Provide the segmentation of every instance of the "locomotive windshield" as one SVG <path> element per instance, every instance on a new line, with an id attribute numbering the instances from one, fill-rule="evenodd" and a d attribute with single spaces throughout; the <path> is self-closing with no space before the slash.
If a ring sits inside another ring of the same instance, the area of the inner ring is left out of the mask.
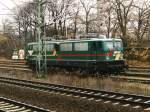
<path id="1" fill-rule="evenodd" d="M 32 50 L 33 48 L 33 46 L 32 45 L 28 45 L 28 50 Z"/>
<path id="2" fill-rule="evenodd" d="M 105 42 L 104 43 L 104 50 L 106 51 L 113 50 L 113 42 L 111 41 L 107 41 Z"/>
<path id="3" fill-rule="evenodd" d="M 122 50 L 123 50 L 123 46 L 121 41 L 116 41 L 114 44 L 114 50 L 118 51 L 119 49 L 119 51 Z"/>
<path id="4" fill-rule="evenodd" d="M 38 45 L 34 44 L 36 45 L 33 45 L 33 51 L 38 51 Z"/>

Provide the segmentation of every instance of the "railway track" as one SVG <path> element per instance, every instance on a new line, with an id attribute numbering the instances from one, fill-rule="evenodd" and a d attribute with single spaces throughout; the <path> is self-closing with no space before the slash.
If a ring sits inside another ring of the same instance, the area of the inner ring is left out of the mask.
<path id="1" fill-rule="evenodd" d="M 141 72 L 139 73 L 145 72 L 150 73 L 150 67 L 146 67 L 138 66 L 129 66 L 129 70 L 127 71 L 136 72 Z"/>
<path id="2" fill-rule="evenodd" d="M 110 77 L 114 80 L 126 81 L 131 82 L 138 82 L 148 84 L 150 84 L 150 79 L 147 78 L 150 77 L 150 67 L 133 66 L 130 66 L 129 68 L 129 72 L 128 70 L 125 74 L 121 74 L 120 76 L 112 76 Z M 25 64 L 27 62 L 20 60 L 5 60 L 1 61 L 0 59 L 0 68 L 3 69 L 7 69 L 12 70 L 10 69 L 16 70 L 18 70 L 31 72 L 33 71 Z"/>
<path id="3" fill-rule="evenodd" d="M 127 71 L 123 74 L 121 75 L 125 76 L 129 76 L 140 77 L 150 78 L 150 67 L 146 67 L 136 66 L 130 66 L 128 70 L 129 71 Z"/>
<path id="4" fill-rule="evenodd" d="M 145 67 L 141 66 L 129 66 L 129 68 L 133 68 L 142 69 L 150 69 L 150 66 L 143 66 Z"/>
<path id="5" fill-rule="evenodd" d="M 30 88 L 38 90 L 42 92 L 47 92 L 57 94 L 59 95 L 72 96 L 81 98 L 98 102 L 104 101 L 104 103 L 110 102 L 114 105 L 119 104 L 125 106 L 132 106 L 134 108 L 141 108 L 145 110 L 150 110 L 150 98 L 149 96 L 145 96 L 132 94 L 121 93 L 117 92 L 113 92 L 97 90 L 88 89 L 84 88 L 72 87 L 64 85 L 60 85 L 44 83 L 28 81 L 24 80 L 15 79 L 0 77 L 0 83 L 10 84 L 12 85 L 16 85 L 18 86 Z"/>
<path id="6" fill-rule="evenodd" d="M 135 77 L 130 76 L 132 77 L 124 76 L 111 76 L 110 78 L 115 81 L 120 81 L 131 82 L 135 83 L 136 82 L 137 83 L 150 84 L 150 79 L 149 78 Z"/>
<path id="7" fill-rule="evenodd" d="M 127 71 L 124 73 L 117 76 L 113 75 L 115 76 L 110 76 L 111 79 L 117 81 L 115 80 L 130 82 L 135 82 L 147 84 L 150 84 L 150 67 L 146 67 L 136 66 L 130 66 L 128 70 L 129 71 Z"/>
<path id="8" fill-rule="evenodd" d="M 140 72 L 136 71 L 136 72 L 127 71 L 124 73 L 120 75 L 130 76 L 141 77 L 145 77 L 150 78 L 150 72 Z"/>
<path id="9" fill-rule="evenodd" d="M 32 72 L 32 70 L 28 67 L 30 66 L 26 65 L 26 61 L 22 60 L 0 60 L 0 69 L 13 70 L 23 71 L 28 72 Z"/>
<path id="10" fill-rule="evenodd" d="M 0 112 L 50 112 L 50 110 L 44 109 L 34 106 L 29 105 L 24 103 L 18 102 L 14 100 L 9 99 L 2 97 L 0 97 Z"/>
<path id="11" fill-rule="evenodd" d="M 32 70 L 28 67 L 30 66 L 26 65 L 26 61 L 24 60 L 0 60 L 0 69 L 4 69 L 17 70 L 27 71 L 32 72 Z M 133 76 L 137 76 L 146 77 L 150 77 L 150 67 L 135 66 L 129 66 L 129 70 L 125 72 L 126 73 L 122 75 Z"/>
<path id="12" fill-rule="evenodd" d="M 11 63 L 16 64 L 22 65 L 26 64 L 26 61 L 24 60 L 0 60 L 0 64 L 7 64 L 5 63 L 9 64 L 13 64 Z"/>
<path id="13" fill-rule="evenodd" d="M 117 80 L 131 82 L 138 82 L 148 84 L 150 84 L 150 67 L 135 66 L 131 66 L 130 65 L 129 70 L 122 74 L 119 74 L 119 76 L 112 76 L 110 77 L 114 80 Z M 27 66 L 25 61 L 23 60 L 0 60 L 0 69 L 11 70 L 20 71 L 27 72 L 31 72 L 32 74 L 32 70 Z M 96 74 L 95 76 L 97 76 Z"/>

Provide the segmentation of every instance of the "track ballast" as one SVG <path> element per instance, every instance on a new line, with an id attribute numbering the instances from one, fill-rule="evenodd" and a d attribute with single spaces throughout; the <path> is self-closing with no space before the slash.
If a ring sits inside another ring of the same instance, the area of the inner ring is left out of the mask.
<path id="1" fill-rule="evenodd" d="M 24 103 L 18 102 L 14 100 L 9 99 L 2 97 L 0 97 L 0 112 L 51 112 L 48 110 L 44 109 L 34 106 L 29 105 Z"/>
<path id="2" fill-rule="evenodd" d="M 112 102 L 112 104 L 116 104 L 126 105 L 124 106 L 128 105 L 132 106 L 134 108 L 141 108 L 147 110 L 149 110 L 150 104 L 150 97 L 146 96 L 131 94 L 121 93 L 109 91 L 105 91 L 95 90 L 83 88 L 73 87 L 62 85 L 51 84 L 45 83 L 35 82 L 23 80 L 7 78 L 0 77 L 0 82 L 3 83 L 25 87 L 31 88 L 37 90 L 39 90 L 41 92 L 47 92 L 60 95 L 71 96 L 78 97 L 94 101 L 98 102 L 102 101 L 107 102 Z"/>

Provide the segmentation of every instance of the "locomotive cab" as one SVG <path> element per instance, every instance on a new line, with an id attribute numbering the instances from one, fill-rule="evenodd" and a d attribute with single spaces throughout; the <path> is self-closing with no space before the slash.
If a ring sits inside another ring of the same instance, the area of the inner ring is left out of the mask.
<path id="1" fill-rule="evenodd" d="M 99 68 L 97 69 L 101 68 L 101 69 L 105 69 L 105 70 L 103 71 L 108 71 L 112 73 L 113 72 L 123 72 L 126 67 L 123 55 L 123 47 L 122 40 L 120 39 L 107 39 L 103 41 L 99 41 L 98 44 L 100 46 L 97 46 L 97 60 Z M 103 70 L 99 70 L 101 71 Z M 106 69 L 105 68 L 108 68 Z"/>

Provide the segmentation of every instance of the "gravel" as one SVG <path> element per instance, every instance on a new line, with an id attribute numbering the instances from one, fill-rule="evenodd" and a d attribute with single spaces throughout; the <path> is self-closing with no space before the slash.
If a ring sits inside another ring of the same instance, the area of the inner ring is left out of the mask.
<path id="1" fill-rule="evenodd" d="M 141 112 L 139 111 L 140 110 L 136 111 L 130 107 L 125 107 L 117 105 L 118 106 L 113 106 L 112 103 L 108 103 L 106 104 L 102 102 L 104 101 L 98 102 L 97 102 L 93 100 L 88 100 L 71 96 L 67 96 L 59 95 L 53 93 L 43 92 L 39 92 L 38 90 L 34 90 L 29 88 L 25 88 L 8 84 L 5 84 L 1 83 L 0 86 L 0 96 L 2 96 L 8 98 L 15 99 L 15 100 L 29 104 L 30 104 L 44 108 L 49 109 L 53 111 L 60 112 Z"/>
<path id="2" fill-rule="evenodd" d="M 119 105 L 114 106 L 112 103 L 104 103 L 103 101 L 99 102 L 93 101 L 95 100 L 90 101 L 86 99 L 78 98 L 71 96 L 58 95 L 53 93 L 41 92 L 28 88 L 24 88 L 17 86 L 12 85 L 0 84 L 0 96 L 13 99 L 30 104 L 44 108 L 56 111 L 57 112 L 142 112 L 141 109 L 134 109 L 131 107 L 126 107 Z M 39 79 L 35 78 L 35 75 L 31 73 L 27 73 L 15 71 L 11 71 L 5 70 L 6 71 L 1 71 L 0 76 L 6 77 L 23 79 L 28 80 L 32 80 L 36 81 L 53 83 L 60 84 L 65 84 L 75 86 L 85 87 L 89 87 L 95 89 L 114 90 L 118 91 L 122 89 L 127 91 L 129 91 L 125 89 L 130 87 L 131 86 L 132 91 L 134 86 L 129 85 L 129 86 L 123 84 L 122 82 L 121 86 L 117 81 L 117 83 L 112 82 L 109 80 L 102 79 L 88 78 L 80 78 L 75 76 L 57 75 L 49 74 L 46 79 Z M 135 88 L 136 90 L 140 90 L 136 87 Z M 140 91 L 142 91 L 141 88 Z"/>

